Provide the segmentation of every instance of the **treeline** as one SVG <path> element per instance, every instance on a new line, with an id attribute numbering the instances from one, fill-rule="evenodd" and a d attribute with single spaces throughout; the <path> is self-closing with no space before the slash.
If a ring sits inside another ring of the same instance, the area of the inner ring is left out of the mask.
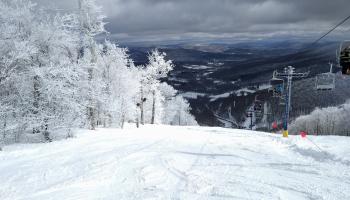
<path id="1" fill-rule="evenodd" d="M 350 125 L 349 121 L 350 117 L 350 102 L 349 102 L 337 107 L 317 108 L 312 112 L 308 115 L 300 116 L 292 123 L 290 129 L 290 133 L 297 134 L 301 131 L 305 131 L 313 135 L 333 135 L 350 136 Z"/>
<path id="2" fill-rule="evenodd" d="M 16 142 L 20 140 L 22 134 L 28 133 L 40 136 L 43 140 L 50 141 L 56 132 L 63 130 L 68 133 L 74 128 L 85 128 L 94 129 L 99 126 L 108 127 L 123 127 L 124 123 L 129 122 L 140 124 L 151 123 L 182 125 L 197 125 L 196 121 L 189 112 L 190 108 L 188 102 L 180 96 L 174 88 L 161 81 L 173 68 L 172 62 L 165 59 L 166 54 L 155 50 L 149 53 L 147 66 L 135 66 L 133 62 L 129 57 L 127 49 L 121 48 L 107 40 L 100 44 L 95 40 L 96 36 L 106 32 L 104 28 L 105 23 L 100 7 L 96 5 L 95 0 L 77 0 L 78 8 L 75 12 L 61 14 L 46 10 L 27 0 L 1 0 L 0 5 L 0 118 L 1 142 Z"/>

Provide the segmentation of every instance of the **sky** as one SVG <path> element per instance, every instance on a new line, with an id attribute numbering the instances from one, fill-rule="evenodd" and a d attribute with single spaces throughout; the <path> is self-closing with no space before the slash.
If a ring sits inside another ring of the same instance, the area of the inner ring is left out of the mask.
<path id="1" fill-rule="evenodd" d="M 108 23 L 106 27 L 110 34 L 110 38 L 121 41 L 137 42 L 138 41 L 152 41 L 191 40 L 195 39 L 200 40 L 230 39 L 235 40 L 272 38 L 295 38 L 299 37 L 304 38 L 316 39 L 346 17 L 350 15 L 350 4 L 349 0 L 95 0 L 100 5 Z M 37 4 L 63 9 L 71 10 L 77 8 L 77 0 L 62 0 L 58 1 L 40 0 L 34 0 Z M 350 38 L 350 20 L 331 35 L 334 37 L 341 36 Z"/>

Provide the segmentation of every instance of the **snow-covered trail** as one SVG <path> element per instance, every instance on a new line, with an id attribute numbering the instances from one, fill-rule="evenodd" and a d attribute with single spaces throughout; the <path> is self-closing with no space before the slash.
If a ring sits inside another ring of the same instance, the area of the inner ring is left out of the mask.
<path id="1" fill-rule="evenodd" d="M 312 137 L 311 139 L 322 148 L 323 153 L 309 141 L 296 136 L 286 139 L 276 135 L 246 131 L 217 128 L 191 127 L 145 126 L 140 129 L 130 128 L 125 130 L 105 129 L 77 134 L 77 138 L 45 144 L 26 144 L 7 146 L 0 154 L 0 199 L 4 200 L 63 199 L 109 199 L 226 199 L 350 199 L 350 138 L 338 137 Z"/>

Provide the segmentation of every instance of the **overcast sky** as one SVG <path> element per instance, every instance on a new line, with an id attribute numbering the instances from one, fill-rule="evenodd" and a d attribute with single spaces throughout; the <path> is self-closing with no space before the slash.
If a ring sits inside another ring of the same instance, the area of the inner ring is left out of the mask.
<path id="1" fill-rule="evenodd" d="M 111 37 L 121 41 L 136 41 L 182 39 L 228 38 L 243 39 L 247 38 L 300 37 L 305 37 L 316 38 L 350 14 L 350 4 L 349 0 L 96 0 L 102 7 L 104 13 L 107 17 L 107 30 L 111 33 Z M 67 9 L 72 9 L 77 7 L 77 0 L 60 0 L 56 1 L 44 0 L 33 0 L 41 4 L 50 5 L 58 8 Z M 333 34 L 333 36 L 346 34 L 350 36 L 350 21 Z"/>

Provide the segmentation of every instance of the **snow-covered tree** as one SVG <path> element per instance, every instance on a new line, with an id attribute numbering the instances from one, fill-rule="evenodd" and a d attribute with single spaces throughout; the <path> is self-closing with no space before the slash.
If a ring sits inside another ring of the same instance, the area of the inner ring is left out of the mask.
<path id="1" fill-rule="evenodd" d="M 172 62 L 165 59 L 165 54 L 155 50 L 149 54 L 149 63 L 144 67 L 135 67 L 126 50 L 108 41 L 103 44 L 96 43 L 95 37 L 104 31 L 104 16 L 94 0 L 79 0 L 79 14 L 61 14 L 49 13 L 27 0 L 5 0 L 0 2 L 0 118 L 1 142 L 9 138 L 18 141 L 22 133 L 30 133 L 40 136 L 46 141 L 50 141 L 56 131 L 64 129 L 69 133 L 71 128 L 88 126 L 91 130 L 100 125 L 107 127 L 122 127 L 125 121 L 143 121 L 145 115 L 149 123 L 160 123 L 186 125 L 195 124 L 194 118 L 189 114 L 189 104 L 181 97 L 176 95 L 176 90 L 165 83 L 161 83 L 161 79 L 167 76 L 168 72 L 173 68 Z"/>
<path id="2" fill-rule="evenodd" d="M 40 133 L 44 135 L 46 140 L 50 140 L 49 130 L 59 126 L 66 127 L 72 126 L 78 118 L 76 113 L 80 113 L 80 105 L 76 97 L 78 90 L 77 82 L 79 74 L 75 64 L 75 45 L 78 41 L 78 37 L 74 37 L 74 31 L 70 30 L 72 20 L 70 15 L 61 16 L 37 12 L 34 4 L 26 0 L 9 1 L 1 2 L 0 6 L 1 12 L 1 37 L 0 35 L 2 57 L 0 58 L 1 76 L 1 100 L 2 114 L 1 119 L 6 125 L 3 130 L 8 130 L 7 133 L 20 133 L 26 130 L 32 130 L 33 133 Z M 18 140 L 18 134 L 14 135 Z M 11 123 L 11 127 L 7 125 Z"/>
<path id="3" fill-rule="evenodd" d="M 105 99 L 102 105 L 102 120 L 104 126 L 115 126 L 122 127 L 125 121 L 134 120 L 135 116 L 136 104 L 134 100 L 138 94 L 140 85 L 140 81 L 135 75 L 138 71 L 133 64 L 133 63 L 129 58 L 127 54 L 127 50 L 123 48 L 120 48 L 108 41 L 106 41 L 104 45 L 100 45 L 100 49 L 97 64 L 102 71 L 102 75 L 104 84 L 102 97 Z"/>
<path id="4" fill-rule="evenodd" d="M 97 63 L 97 45 L 94 39 L 95 36 L 100 34 L 105 31 L 104 27 L 105 23 L 103 21 L 105 17 L 101 11 L 101 7 L 97 6 L 96 1 L 94 0 L 79 0 L 79 18 L 80 40 L 79 57 L 84 61 L 79 63 L 85 66 L 87 73 L 87 97 L 88 95 L 87 113 L 88 125 L 90 129 L 95 129 L 97 122 L 99 104 L 100 99 L 98 99 L 99 95 L 98 96 L 97 92 L 102 89 L 97 87 L 100 86 L 99 81 L 101 77 L 99 77 L 99 72 L 95 72 L 98 68 Z"/>
<path id="5" fill-rule="evenodd" d="M 151 118 L 150 123 L 154 125 L 157 116 L 160 121 L 162 110 L 161 105 L 162 97 L 159 88 L 160 82 L 161 84 L 161 79 L 166 77 L 169 72 L 173 69 L 173 65 L 171 60 L 165 60 L 166 54 L 160 52 L 156 49 L 151 52 L 148 57 L 149 62 L 146 67 L 143 74 L 141 82 L 142 92 L 144 94 L 151 97 L 151 104 Z M 158 107 L 158 110 L 155 109 Z"/>
<path id="6" fill-rule="evenodd" d="M 290 129 L 291 133 L 297 134 L 301 131 L 305 131 L 310 134 L 319 135 L 343 135 L 350 136 L 350 124 L 347 122 L 350 117 L 350 102 L 348 102 L 338 107 L 316 108 L 313 112 L 308 115 L 300 116 L 291 124 Z"/>
<path id="7" fill-rule="evenodd" d="M 163 124 L 176 125 L 198 125 L 196 121 L 192 115 L 190 113 L 190 106 L 188 102 L 180 95 L 178 95 L 176 90 L 171 86 L 166 83 L 161 83 L 159 87 L 161 93 L 164 97 L 163 102 L 163 117 L 162 122 Z"/>

